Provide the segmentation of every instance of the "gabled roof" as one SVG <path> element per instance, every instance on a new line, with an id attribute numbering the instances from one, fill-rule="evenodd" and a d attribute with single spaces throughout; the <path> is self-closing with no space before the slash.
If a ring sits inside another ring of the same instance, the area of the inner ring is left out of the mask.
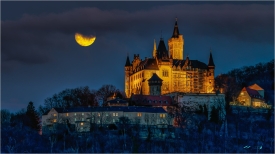
<path id="1" fill-rule="evenodd" d="M 156 59 L 152 58 L 148 58 L 144 60 L 140 62 L 140 63 L 138 67 L 144 67 L 144 69 L 157 70 L 159 70 Z"/>
<path id="2" fill-rule="evenodd" d="M 166 96 L 160 95 L 161 96 L 151 95 L 132 95 L 131 97 L 131 101 L 135 102 L 135 105 L 140 106 L 171 106 L 173 105 L 172 98 L 170 96 Z"/>
<path id="3" fill-rule="evenodd" d="M 263 89 L 258 85 L 256 83 L 248 87 L 251 89 L 258 90 L 265 90 Z"/>
<path id="4" fill-rule="evenodd" d="M 192 67 L 193 68 L 206 69 L 208 68 L 206 64 L 197 60 L 189 60 L 189 61 L 188 65 Z M 173 61 L 173 65 L 171 66 L 176 66 L 176 67 L 180 66 L 182 68 L 184 65 L 186 61 L 187 60 L 178 60 L 174 59 Z"/>
<path id="5" fill-rule="evenodd" d="M 251 89 L 249 87 L 245 87 L 241 90 L 243 91 L 247 91 L 248 95 L 252 98 L 256 98 L 261 100 L 265 100 L 264 99 L 259 93 L 257 90 Z"/>

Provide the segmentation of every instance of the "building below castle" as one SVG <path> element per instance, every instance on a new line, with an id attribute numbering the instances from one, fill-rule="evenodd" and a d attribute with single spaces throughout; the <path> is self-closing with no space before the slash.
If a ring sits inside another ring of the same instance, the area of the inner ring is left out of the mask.
<path id="1" fill-rule="evenodd" d="M 127 98 L 131 97 L 132 94 L 155 95 L 161 95 L 173 92 L 196 93 L 214 93 L 214 73 L 215 67 L 211 51 L 210 50 L 210 54 L 208 64 L 202 62 L 197 60 L 192 60 L 187 56 L 184 60 L 184 40 L 183 35 L 179 33 L 179 30 L 177 20 L 176 20 L 172 36 L 168 41 L 168 51 L 162 37 L 160 40 L 157 48 L 155 40 L 151 58 L 140 59 L 139 54 L 135 54 L 132 62 L 130 63 L 129 55 L 127 57 L 125 67 L 125 93 Z M 156 81 L 149 81 L 153 76 L 153 79 L 160 78 Z"/>

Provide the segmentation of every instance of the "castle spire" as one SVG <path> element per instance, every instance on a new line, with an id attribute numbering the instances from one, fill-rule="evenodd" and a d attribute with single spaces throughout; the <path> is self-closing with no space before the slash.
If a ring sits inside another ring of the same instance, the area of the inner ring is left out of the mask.
<path id="1" fill-rule="evenodd" d="M 215 67 L 215 65 L 213 61 L 212 52 L 211 48 L 210 51 L 210 55 L 208 65 L 208 67 Z"/>
<path id="2" fill-rule="evenodd" d="M 127 57 L 125 66 L 131 66 L 128 53 L 127 52 Z"/>
<path id="3" fill-rule="evenodd" d="M 153 58 L 157 57 L 156 56 L 157 49 L 156 46 L 156 42 L 154 38 L 154 40 L 153 53 Z"/>
<path id="4" fill-rule="evenodd" d="M 176 19 L 173 32 L 172 38 L 178 38 L 179 32 L 177 21 L 177 17 Z"/>

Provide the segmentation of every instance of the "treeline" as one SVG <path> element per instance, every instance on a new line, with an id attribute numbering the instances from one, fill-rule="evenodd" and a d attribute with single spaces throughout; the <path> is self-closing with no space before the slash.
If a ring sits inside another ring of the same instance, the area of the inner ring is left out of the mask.
<path id="1" fill-rule="evenodd" d="M 236 99 L 238 95 L 243 87 L 249 86 L 255 83 L 257 84 L 265 90 L 265 100 L 266 100 L 271 103 L 274 102 L 274 59 L 266 63 L 259 63 L 253 66 L 245 66 L 240 68 L 234 69 L 225 74 L 218 75 L 215 79 L 215 84 L 216 88 L 221 89 L 225 92 L 226 100 L 227 103 Z"/>
<path id="2" fill-rule="evenodd" d="M 88 86 L 71 89 L 66 89 L 56 94 L 55 94 L 51 97 L 46 98 L 44 102 L 43 107 L 41 104 L 38 108 L 38 110 L 41 115 L 43 114 L 52 108 L 56 107 L 58 108 L 79 107 L 97 106 L 101 105 L 105 106 L 106 104 L 105 103 L 108 97 L 113 94 L 115 93 L 116 97 L 123 98 L 125 97 L 124 92 L 119 90 L 113 85 L 107 84 L 109 85 L 104 85 L 100 88 L 97 90 L 90 90 Z M 101 104 L 100 100 L 101 100 L 103 104 Z"/>

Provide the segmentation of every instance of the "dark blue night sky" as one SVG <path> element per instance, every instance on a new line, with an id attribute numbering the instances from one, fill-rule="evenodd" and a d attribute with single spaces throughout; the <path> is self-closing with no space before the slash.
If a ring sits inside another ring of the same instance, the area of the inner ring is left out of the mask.
<path id="1" fill-rule="evenodd" d="M 171 37 L 175 18 L 178 17 L 179 32 L 184 35 L 185 43 L 184 59 L 188 54 L 190 59 L 197 60 L 207 63 L 211 47 L 216 69 L 216 75 L 247 65 L 253 65 L 260 62 L 267 62 L 274 58 L 274 2 L 268 2 L 157 2 L 150 2 L 1 2 L 1 107 L 13 112 L 26 107 L 29 101 L 33 101 L 36 107 L 44 102 L 44 99 L 67 88 L 74 88 L 86 85 L 95 90 L 106 84 L 112 84 L 124 91 L 124 69 L 127 53 L 131 56 L 129 60 L 133 60 L 133 54 L 140 54 L 142 59 L 152 56 L 154 38 L 158 42 L 161 36 L 161 32 L 167 47 L 167 40 Z M 75 42 L 74 35 L 77 31 L 87 35 L 96 35 L 97 39 L 91 47 L 81 47 Z"/>

